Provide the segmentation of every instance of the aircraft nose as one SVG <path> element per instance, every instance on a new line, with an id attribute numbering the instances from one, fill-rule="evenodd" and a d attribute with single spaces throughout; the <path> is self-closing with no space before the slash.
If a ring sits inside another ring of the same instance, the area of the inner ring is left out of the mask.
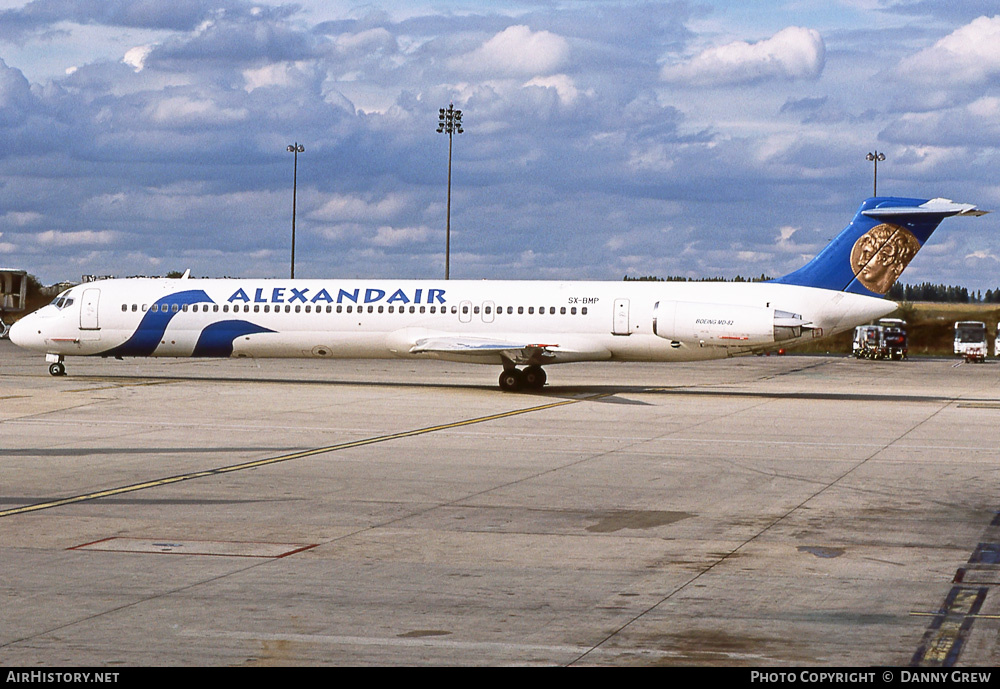
<path id="1" fill-rule="evenodd" d="M 30 324 L 26 323 L 27 318 L 14 323 L 9 329 L 8 336 L 11 342 L 20 347 L 29 347 Z"/>

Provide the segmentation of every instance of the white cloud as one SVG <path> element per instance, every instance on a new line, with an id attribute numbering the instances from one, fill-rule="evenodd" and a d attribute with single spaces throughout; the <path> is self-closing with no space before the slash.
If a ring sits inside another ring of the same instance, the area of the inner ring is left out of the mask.
<path id="1" fill-rule="evenodd" d="M 245 82 L 244 89 L 249 93 L 258 88 L 273 87 L 288 87 L 299 86 L 309 82 L 309 66 L 301 62 L 277 62 L 254 69 L 243 70 L 243 77 Z"/>
<path id="2" fill-rule="evenodd" d="M 961 106 L 938 109 L 927 112 L 906 112 L 885 128 L 884 136 L 888 140 L 924 147 L 933 146 L 947 146 L 942 157 L 953 158 L 965 157 L 965 151 L 951 148 L 968 140 L 970 132 L 975 132 L 978 139 L 985 145 L 1000 145 L 1000 98 L 984 97 Z"/>
<path id="3" fill-rule="evenodd" d="M 432 232 L 426 226 L 396 228 L 388 226 L 382 226 L 377 229 L 376 236 L 372 239 L 372 243 L 378 246 L 387 247 L 395 247 L 405 244 L 420 243 L 426 241 Z"/>
<path id="4" fill-rule="evenodd" d="M 665 65 L 661 70 L 661 78 L 666 82 L 714 86 L 753 82 L 778 79 L 789 80 L 818 78 L 825 64 L 825 44 L 820 34 L 812 29 L 797 27 L 788 27 L 768 39 L 755 43 L 750 43 L 739 41 L 707 49 L 686 62 Z"/>
<path id="5" fill-rule="evenodd" d="M 122 59 L 122 62 L 132 67 L 137 74 L 144 69 L 146 60 L 155 46 L 153 45 L 146 45 L 134 47 L 127 51 Z"/>
<path id="6" fill-rule="evenodd" d="M 352 54 L 357 53 L 368 55 L 377 52 L 395 52 L 397 48 L 396 38 L 384 28 L 380 27 L 353 34 L 341 34 L 334 39 L 334 46 L 337 51 L 344 54 Z"/>
<path id="7" fill-rule="evenodd" d="M 973 259 L 990 260 L 996 262 L 1000 262 L 1000 259 L 993 253 L 987 250 L 978 250 L 966 255 L 964 259 Z"/>
<path id="8" fill-rule="evenodd" d="M 104 245 L 112 243 L 117 236 L 115 232 L 111 231 L 70 231 L 70 232 L 50 230 L 37 234 L 37 241 L 42 244 L 59 246 L 99 244 Z"/>
<path id="9" fill-rule="evenodd" d="M 183 96 L 178 96 L 164 99 L 147 107 L 146 113 L 155 124 L 168 125 L 189 126 L 195 124 L 210 125 L 244 120 L 248 115 L 247 110 L 240 108 L 221 108 L 211 100 L 202 98 L 196 99 Z"/>
<path id="10" fill-rule="evenodd" d="M 557 74 L 549 76 L 539 76 L 530 80 L 523 85 L 525 87 L 539 87 L 554 90 L 559 97 L 561 102 L 567 105 L 571 105 L 577 101 L 581 93 L 577 88 L 572 78 L 564 74 Z M 592 95 L 592 91 L 588 91 L 586 95 Z"/>
<path id="11" fill-rule="evenodd" d="M 401 194 L 389 194 L 379 200 L 371 201 L 354 196 L 336 194 L 332 196 L 320 207 L 310 214 L 310 218 L 327 222 L 364 221 L 379 220 L 386 221 L 400 214 L 407 206 L 407 198 Z"/>
<path id="12" fill-rule="evenodd" d="M 44 216 L 40 213 L 32 211 L 20 212 L 11 211 L 4 214 L 0 220 L 3 223 L 16 225 L 21 227 L 36 223 L 42 219 Z"/>
<path id="13" fill-rule="evenodd" d="M 779 236 L 777 244 L 780 248 L 786 249 L 795 245 L 791 242 L 792 236 L 801 228 L 790 226 L 784 226 L 779 229 Z"/>
<path id="14" fill-rule="evenodd" d="M 1000 73 L 1000 16 L 988 17 L 983 16 L 960 28 L 938 41 L 932 46 L 902 60 L 896 70 L 905 78 L 922 83 L 935 82 L 942 86 L 947 86 L 949 82 L 968 84 L 980 83 Z"/>
<path id="15" fill-rule="evenodd" d="M 449 65 L 458 71 L 499 76 L 531 75 L 550 74 L 558 70 L 568 62 L 570 52 L 569 43 L 565 38 L 547 31 L 532 32 L 528 26 L 518 25 L 509 27 L 491 38 L 476 50 L 451 60 Z"/>

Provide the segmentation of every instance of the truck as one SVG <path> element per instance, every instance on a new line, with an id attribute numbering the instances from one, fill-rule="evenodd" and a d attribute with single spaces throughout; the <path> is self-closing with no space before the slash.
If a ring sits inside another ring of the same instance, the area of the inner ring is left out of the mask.
<path id="1" fill-rule="evenodd" d="M 988 346 L 986 324 L 979 321 L 957 321 L 954 328 L 954 354 L 961 356 L 968 362 L 981 363 L 985 361 Z"/>
<path id="2" fill-rule="evenodd" d="M 908 342 L 905 328 L 906 324 L 902 319 L 882 319 L 876 324 L 872 324 L 855 327 L 852 352 L 856 358 L 895 360 L 905 360 L 908 355 Z"/>
<path id="3" fill-rule="evenodd" d="M 857 326 L 854 330 L 852 352 L 856 359 L 874 359 L 878 350 L 879 334 L 879 326 L 875 325 Z"/>
<path id="4" fill-rule="evenodd" d="M 881 340 L 880 344 L 884 358 L 895 360 L 905 360 L 908 355 L 908 343 L 906 329 L 906 323 L 903 319 L 885 318 L 879 320 Z"/>

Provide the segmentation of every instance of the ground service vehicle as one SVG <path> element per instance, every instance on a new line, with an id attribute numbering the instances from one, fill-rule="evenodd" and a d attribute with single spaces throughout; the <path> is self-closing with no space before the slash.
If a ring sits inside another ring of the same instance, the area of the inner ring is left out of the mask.
<path id="1" fill-rule="evenodd" d="M 908 347 L 905 322 L 899 319 L 881 319 L 877 325 L 867 325 L 855 327 L 852 353 L 856 358 L 898 360 L 906 360 L 908 353 Z"/>
<path id="2" fill-rule="evenodd" d="M 984 322 L 976 321 L 959 321 L 955 323 L 954 348 L 954 353 L 964 357 L 966 361 L 975 362 L 984 362 L 987 351 L 987 341 L 986 326 Z"/>
<path id="3" fill-rule="evenodd" d="M 905 360 L 908 355 L 908 343 L 906 329 L 906 322 L 900 319 L 884 318 L 879 321 L 881 340 L 880 345 L 884 358 L 895 360 Z"/>

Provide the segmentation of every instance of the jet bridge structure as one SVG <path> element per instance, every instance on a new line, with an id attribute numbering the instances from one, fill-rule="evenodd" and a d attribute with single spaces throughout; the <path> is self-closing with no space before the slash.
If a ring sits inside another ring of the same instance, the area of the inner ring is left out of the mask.
<path id="1" fill-rule="evenodd" d="M 22 312 L 26 307 L 26 302 L 28 281 L 26 271 L 22 270 L 0 268 L 0 337 L 6 336 L 9 325 L 6 321 L 6 315 Z"/>

